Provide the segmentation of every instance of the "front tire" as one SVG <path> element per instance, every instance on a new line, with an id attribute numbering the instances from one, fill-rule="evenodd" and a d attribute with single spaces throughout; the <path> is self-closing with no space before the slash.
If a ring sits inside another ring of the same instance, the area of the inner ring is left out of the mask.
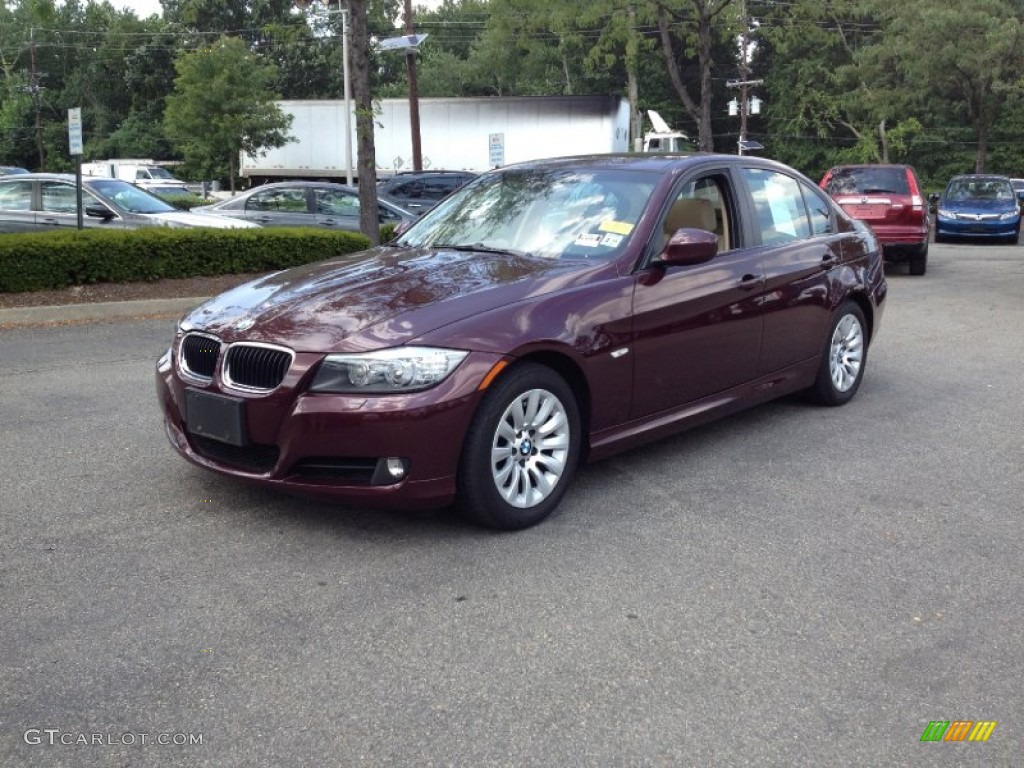
<path id="1" fill-rule="evenodd" d="M 555 509 L 571 482 L 580 453 L 581 439 L 580 417 L 574 394 L 564 379 L 551 369 L 535 363 L 525 362 L 511 367 L 490 386 L 470 423 L 460 460 L 456 509 L 466 518 L 481 525 L 506 530 L 522 529 L 539 523 Z"/>
<path id="2" fill-rule="evenodd" d="M 818 403 L 829 406 L 840 406 L 850 401 L 859 389 L 865 370 L 867 351 L 867 327 L 863 311 L 854 301 L 847 301 L 839 308 L 831 324 L 816 382 L 811 391 Z"/>

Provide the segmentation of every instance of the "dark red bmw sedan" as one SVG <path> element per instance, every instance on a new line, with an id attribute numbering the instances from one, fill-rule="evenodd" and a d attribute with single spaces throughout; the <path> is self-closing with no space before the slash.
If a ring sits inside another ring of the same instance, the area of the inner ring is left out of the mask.
<path id="1" fill-rule="evenodd" d="M 393 242 L 364 253 L 275 273 L 214 298 L 181 319 L 173 344 L 157 364 L 157 388 L 173 448 L 196 465 L 275 488 L 333 498 L 350 504 L 401 507 L 454 505 L 471 520 L 510 530 L 535 524 L 552 512 L 567 490 L 577 465 L 795 391 L 807 390 L 823 405 L 842 405 L 854 396 L 864 376 L 868 346 L 877 332 L 887 290 L 878 244 L 869 227 L 848 217 L 815 184 L 787 166 L 747 156 L 607 156 L 553 160 L 508 167 L 483 175 L 432 209 Z"/>

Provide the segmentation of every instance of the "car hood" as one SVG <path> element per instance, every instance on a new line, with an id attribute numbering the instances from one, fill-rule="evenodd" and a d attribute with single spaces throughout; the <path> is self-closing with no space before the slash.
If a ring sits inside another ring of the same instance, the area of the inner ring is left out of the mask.
<path id="1" fill-rule="evenodd" d="M 433 249 L 398 250 L 382 246 L 357 255 L 278 272 L 239 287 L 210 300 L 190 313 L 182 322 L 182 328 L 209 331 L 225 341 L 251 340 L 282 344 L 298 351 L 318 352 L 353 351 L 399 345 L 444 325 L 503 306 L 586 282 L 600 270 L 614 269 L 614 264 L 542 259 L 528 256 Z"/>
<path id="2" fill-rule="evenodd" d="M 259 228 L 259 225 L 255 223 L 214 214 L 199 214 L 183 211 L 173 211 L 164 213 L 144 214 L 146 218 L 162 226 L 175 227 L 239 228 Z"/>

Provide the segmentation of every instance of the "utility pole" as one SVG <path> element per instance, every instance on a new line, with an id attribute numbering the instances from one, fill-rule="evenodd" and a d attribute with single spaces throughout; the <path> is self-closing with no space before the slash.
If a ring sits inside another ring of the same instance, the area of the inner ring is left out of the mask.
<path id="1" fill-rule="evenodd" d="M 353 183 L 353 168 L 351 128 L 352 122 L 351 95 L 349 67 L 348 9 L 341 8 L 342 0 L 339 0 L 339 10 L 342 20 L 342 69 L 344 104 L 344 131 L 346 174 L 346 182 L 350 187 Z"/>
<path id="2" fill-rule="evenodd" d="M 406 51 L 406 56 L 409 91 L 410 120 L 413 162 L 413 170 L 418 171 L 422 170 L 422 155 L 416 65 L 415 59 L 418 47 L 409 47 Z M 404 5 L 405 27 L 406 34 L 410 37 L 414 36 L 412 0 L 405 0 Z"/>
<path id="3" fill-rule="evenodd" d="M 28 89 L 33 101 L 35 116 L 35 134 L 37 150 L 39 158 L 39 171 L 45 171 L 45 153 L 42 140 L 41 121 L 40 87 L 36 66 L 36 49 L 34 39 L 34 27 L 30 27 L 30 81 Z"/>
<path id="4" fill-rule="evenodd" d="M 731 115 L 736 114 L 733 108 L 738 108 L 740 119 L 740 133 L 738 143 L 738 154 L 742 156 L 747 149 L 761 149 L 760 143 L 748 141 L 747 135 L 748 115 L 750 113 L 751 101 L 748 97 L 748 89 L 753 86 L 761 85 L 764 81 L 759 79 L 753 80 L 748 79 L 750 75 L 749 58 L 750 41 L 749 37 L 750 21 L 746 12 L 747 8 L 744 0 L 741 5 L 741 21 L 742 29 L 740 41 L 739 80 L 727 81 L 726 85 L 730 88 L 739 87 L 740 95 L 737 105 L 735 99 L 729 104 L 729 111 Z M 760 100 L 756 100 L 754 115 L 760 112 Z"/>

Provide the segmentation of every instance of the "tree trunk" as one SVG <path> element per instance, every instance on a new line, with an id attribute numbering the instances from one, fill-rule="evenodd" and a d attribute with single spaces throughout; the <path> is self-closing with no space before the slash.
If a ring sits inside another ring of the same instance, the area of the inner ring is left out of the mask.
<path id="1" fill-rule="evenodd" d="M 989 127 L 985 121 L 979 121 L 977 127 L 978 141 L 975 168 L 975 173 L 984 173 L 986 164 L 987 154 L 987 146 Z"/>
<path id="2" fill-rule="evenodd" d="M 703 132 L 704 121 L 700 111 L 700 107 L 694 102 L 680 76 L 676 62 L 670 34 L 668 12 L 664 6 L 659 6 L 658 12 L 659 32 L 668 73 L 673 86 L 680 98 L 686 111 L 699 127 L 699 132 Z M 704 143 L 704 136 L 700 135 L 699 139 L 702 150 Z"/>
<path id="3" fill-rule="evenodd" d="M 229 187 L 232 198 L 234 197 L 236 188 L 236 180 L 238 157 L 238 153 L 232 153 L 229 157 Z"/>
<path id="4" fill-rule="evenodd" d="M 879 124 L 878 129 L 881 151 L 881 158 L 880 162 L 883 164 L 887 164 L 890 162 L 889 157 L 889 149 L 886 130 L 886 121 L 883 119 Z"/>
<path id="5" fill-rule="evenodd" d="M 357 165 L 360 208 L 360 229 L 370 240 L 372 246 L 379 245 L 379 210 L 376 189 L 375 155 L 373 109 L 370 81 L 370 48 L 366 4 L 365 0 L 350 0 L 352 61 L 351 65 L 353 80 L 352 88 L 355 106 L 357 143 Z"/>

